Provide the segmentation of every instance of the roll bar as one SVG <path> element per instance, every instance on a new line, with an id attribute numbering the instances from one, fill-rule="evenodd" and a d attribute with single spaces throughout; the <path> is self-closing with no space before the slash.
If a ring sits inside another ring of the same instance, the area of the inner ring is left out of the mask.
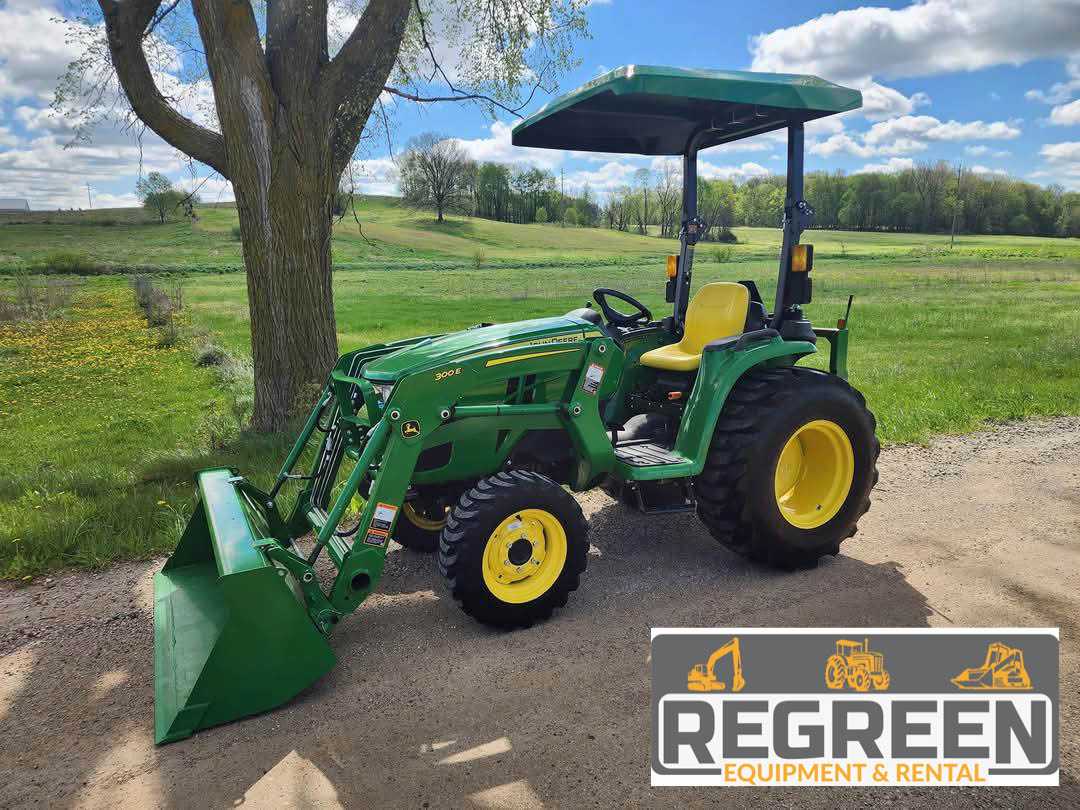
<path id="1" fill-rule="evenodd" d="M 793 247 L 799 243 L 803 231 L 810 225 L 814 212 L 804 199 L 804 123 L 800 120 L 790 119 L 787 128 L 787 174 L 783 221 L 783 237 L 774 310 L 769 323 L 770 329 L 778 329 L 785 316 L 794 315 L 800 304 L 809 299 L 803 278 L 792 279 L 791 255 Z M 680 252 L 674 287 L 674 299 L 671 329 L 675 334 L 682 334 L 689 301 L 694 250 L 706 226 L 697 215 L 697 156 L 701 144 L 707 140 L 712 132 L 710 126 L 697 129 L 688 141 L 683 156 L 682 220 L 680 234 Z"/>

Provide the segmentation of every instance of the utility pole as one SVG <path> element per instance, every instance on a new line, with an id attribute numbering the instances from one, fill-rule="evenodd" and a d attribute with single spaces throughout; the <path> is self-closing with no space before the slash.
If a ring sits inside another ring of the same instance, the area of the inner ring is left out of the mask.
<path id="1" fill-rule="evenodd" d="M 564 169 L 560 167 L 560 213 L 559 217 L 560 221 L 560 227 L 565 227 L 565 212 L 564 208 L 565 204 L 565 192 Z"/>
<path id="2" fill-rule="evenodd" d="M 89 182 L 86 183 L 88 197 L 88 201 L 89 209 L 92 210 L 92 206 L 91 189 Z"/>
<path id="3" fill-rule="evenodd" d="M 960 191 L 962 164 L 958 164 L 955 199 L 950 241 L 950 250 L 954 245 L 956 228 L 958 216 L 961 204 Z"/>

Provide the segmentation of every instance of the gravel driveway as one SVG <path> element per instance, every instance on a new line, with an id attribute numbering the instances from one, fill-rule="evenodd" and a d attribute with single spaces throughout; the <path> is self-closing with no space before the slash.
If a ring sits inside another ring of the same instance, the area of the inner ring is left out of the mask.
<path id="1" fill-rule="evenodd" d="M 283 708 L 157 749 L 152 745 L 152 574 L 162 562 L 119 565 L 99 574 L 72 573 L 24 588 L 0 587 L 0 806 L 283 806 L 287 804 L 365 807 L 527 807 L 757 805 L 853 807 L 882 802 L 950 806 L 1080 806 L 1080 668 L 1078 664 L 1080 597 L 1080 419 L 1061 419 L 1015 425 L 920 447 L 886 449 L 873 507 L 842 555 L 806 572 L 780 573 L 750 565 L 717 546 L 692 515 L 646 517 L 627 511 L 599 492 L 580 497 L 590 521 L 593 547 L 581 589 L 550 623 L 514 634 L 495 633 L 468 620 L 443 592 L 432 558 L 392 549 L 378 592 L 341 626 L 332 643 L 342 662 L 324 680 Z M 649 627 L 656 626 L 1058 626 L 1061 630 L 1061 784 L 1058 789 L 928 788 L 892 789 L 651 789 L 648 784 Z"/>

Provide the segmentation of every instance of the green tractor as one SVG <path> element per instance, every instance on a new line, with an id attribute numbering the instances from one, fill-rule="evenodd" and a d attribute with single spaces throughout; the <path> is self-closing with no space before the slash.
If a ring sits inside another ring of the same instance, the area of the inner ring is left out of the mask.
<path id="1" fill-rule="evenodd" d="M 548 318 L 475 327 L 364 347 L 341 357 L 271 488 L 264 490 L 231 469 L 209 469 L 197 474 L 198 506 L 175 551 L 155 580 L 156 740 L 168 743 L 206 727 L 279 706 L 325 674 L 336 662 L 328 640 L 338 623 L 364 601 L 379 581 L 390 540 L 436 555 L 448 591 L 467 614 L 494 628 L 526 628 L 566 604 L 587 566 L 587 523 L 572 493 L 601 487 L 641 512 L 695 511 L 715 539 L 739 554 L 782 568 L 810 567 L 854 533 L 877 477 L 875 422 L 861 395 L 846 382 L 847 318 L 832 328 L 812 327 L 800 307 L 811 300 L 812 247 L 799 242 L 814 213 L 803 197 L 804 122 L 861 106 L 861 93 L 809 76 L 628 66 L 611 72 L 552 102 L 513 129 L 514 145 L 644 155 L 683 156 L 682 222 L 679 254 L 667 260 L 666 299 L 672 310 L 660 318 L 624 291 L 596 289 L 595 305 Z M 700 149 L 787 128 L 787 186 L 778 285 L 771 313 L 753 281 L 691 285 L 694 252 L 707 227 L 697 213 L 697 154 Z M 829 346 L 829 372 L 797 366 L 822 338 Z M 332 560 L 337 576 L 323 584 L 315 572 L 320 554 Z M 301 489 L 289 510 L 278 509 L 286 485 Z M 309 445 L 312 468 L 294 472 Z"/>

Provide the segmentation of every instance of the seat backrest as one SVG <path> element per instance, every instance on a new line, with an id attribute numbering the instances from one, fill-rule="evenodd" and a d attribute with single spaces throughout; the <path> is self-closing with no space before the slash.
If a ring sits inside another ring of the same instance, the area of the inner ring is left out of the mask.
<path id="1" fill-rule="evenodd" d="M 741 284 L 729 282 L 715 282 L 704 285 L 694 296 L 687 309 L 683 336 L 680 342 L 681 349 L 688 353 L 699 354 L 708 342 L 721 338 L 742 334 L 746 321 L 749 302 L 749 290 Z"/>

